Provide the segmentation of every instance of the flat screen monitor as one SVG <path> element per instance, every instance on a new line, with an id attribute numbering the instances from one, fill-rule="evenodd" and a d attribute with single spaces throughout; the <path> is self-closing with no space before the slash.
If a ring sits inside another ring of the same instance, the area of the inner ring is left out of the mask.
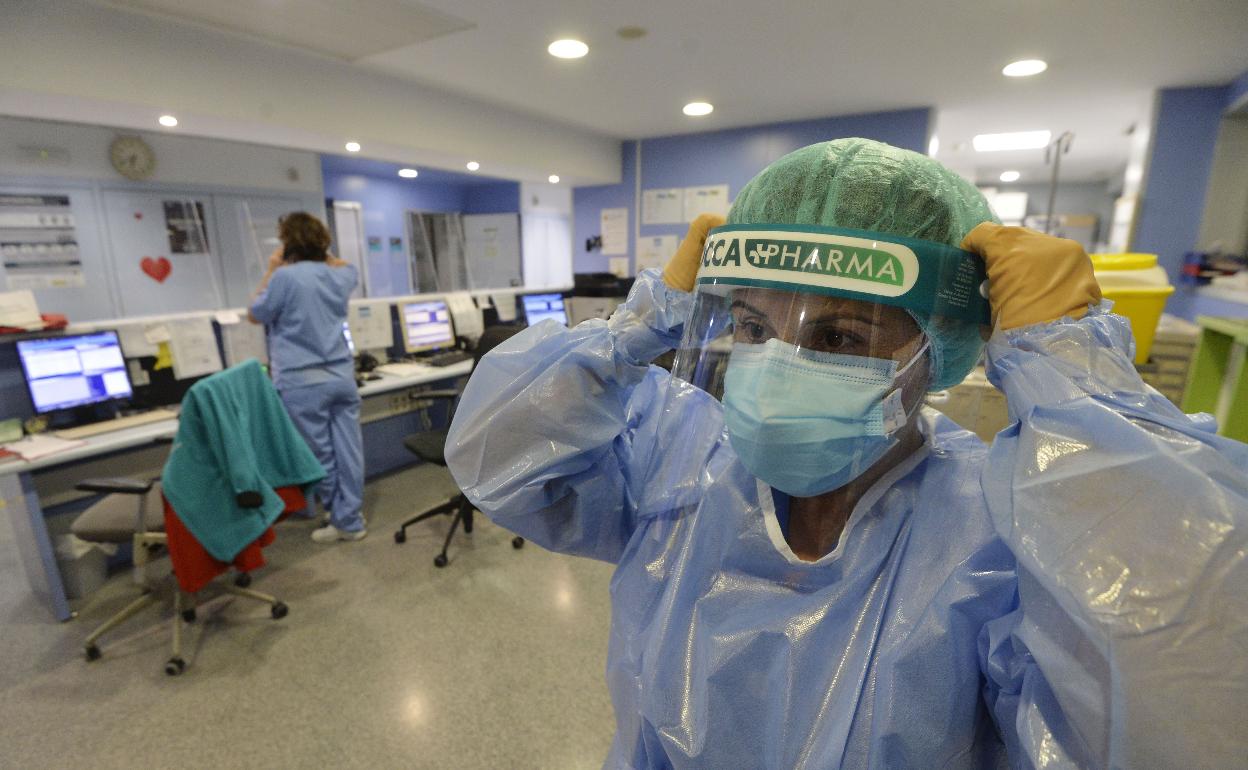
<path id="1" fill-rule="evenodd" d="M 344 337 L 350 352 L 353 357 L 356 355 L 356 349 L 352 337 L 348 321 L 344 321 L 342 327 Z"/>
<path id="2" fill-rule="evenodd" d="M 403 304 L 403 321 L 406 349 L 410 353 L 427 352 L 452 347 L 455 339 L 450 315 L 446 302 L 441 300 L 416 302 Z"/>
<path id="3" fill-rule="evenodd" d="M 554 319 L 559 323 L 566 326 L 568 322 L 563 296 L 559 294 L 536 294 L 523 296 L 522 301 L 527 325 L 531 326 L 547 319 Z"/>
<path id="4" fill-rule="evenodd" d="M 102 331 L 89 334 L 24 340 L 16 342 L 23 373 L 36 413 L 40 414 L 131 398 L 133 390 L 116 331 Z"/>

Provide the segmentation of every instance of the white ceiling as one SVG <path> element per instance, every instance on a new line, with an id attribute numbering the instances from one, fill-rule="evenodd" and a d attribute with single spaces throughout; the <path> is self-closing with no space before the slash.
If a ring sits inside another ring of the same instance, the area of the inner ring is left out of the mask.
<path id="1" fill-rule="evenodd" d="M 941 4 L 923 0 L 830 1 L 826 0 L 633 0 L 524 0 L 421 0 L 419 10 L 462 20 L 473 27 L 357 59 L 354 67 L 386 74 L 614 138 L 634 138 L 908 107 L 935 106 L 941 159 L 980 182 L 993 181 L 1003 168 L 1020 169 L 1024 183 L 1046 177 L 1042 151 L 985 155 L 968 149 L 973 134 L 1045 128 L 1076 133 L 1072 152 L 1063 161 L 1064 179 L 1105 179 L 1122 171 L 1129 147 L 1125 132 L 1132 124 L 1149 125 L 1153 92 L 1161 86 L 1225 83 L 1248 68 L 1248 5 L 1245 0 L 1131 1 L 1118 0 L 970 0 Z M 325 6 L 325 0 L 230 0 L 232 29 L 272 30 L 274 19 L 297 18 L 306 8 Z M 591 46 L 586 59 L 562 62 L 545 54 L 546 44 L 559 36 L 578 36 Z M 1017 81 L 1000 76 L 1000 68 L 1011 60 L 1035 57 L 1050 61 L 1048 73 Z M 98 2 L 207 8 L 213 0 L 94 0 Z M 695 99 L 714 102 L 715 113 L 699 120 L 682 116 L 680 106 Z M 650 33 L 634 42 L 619 38 L 614 30 L 625 25 L 644 26 Z M 416 5 L 409 0 L 367 0 L 370 7 Z M 332 88 L 324 93 L 326 110 L 334 111 Z M 314 75 L 308 75 L 308 89 L 322 87 Z M 312 50 L 308 41 L 291 43 Z"/>
<path id="2" fill-rule="evenodd" d="M 924 0 L 881 0 L 849 3 L 812 0 L 700 0 L 621 2 L 617 0 L 532 0 L 504 3 L 493 0 L 425 0 L 425 4 L 473 21 L 475 29 L 361 59 L 360 64 L 626 139 L 788 120 L 929 105 L 939 108 L 940 157 L 985 182 L 1004 168 L 1017 168 L 1030 178 L 1045 174 L 1042 151 L 1007 157 L 952 151 L 977 133 L 1046 128 L 1077 133 L 1073 149 L 1063 162 L 1073 178 L 1105 178 L 1126 164 L 1126 129 L 1134 123 L 1148 124 L 1153 91 L 1158 87 L 1226 82 L 1248 68 L 1248 4 L 1241 0 L 1152 1 L 978 0 L 939 4 Z M 584 60 L 559 61 L 544 53 L 549 41 L 565 35 L 586 40 L 591 52 Z M 1046 58 L 1051 68 L 1039 77 L 1017 80 L 1000 76 L 1001 66 L 1019 58 Z M 681 105 L 696 99 L 714 102 L 714 114 L 693 120 L 680 114 Z M 625 24 L 645 27 L 650 33 L 636 42 L 620 39 L 614 31 Z"/>

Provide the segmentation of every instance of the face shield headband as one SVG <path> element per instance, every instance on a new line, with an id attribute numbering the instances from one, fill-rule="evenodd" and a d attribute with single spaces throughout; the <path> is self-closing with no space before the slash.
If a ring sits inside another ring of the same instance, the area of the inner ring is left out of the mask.
<path id="1" fill-rule="evenodd" d="M 815 293 L 900 307 L 916 313 L 946 317 L 987 325 L 990 321 L 990 307 L 984 291 L 986 276 L 983 262 L 977 255 L 944 244 L 912 238 L 851 229 L 814 226 L 753 224 L 723 226 L 709 232 L 697 278 L 698 290 L 720 293 L 739 287 L 758 287 Z"/>

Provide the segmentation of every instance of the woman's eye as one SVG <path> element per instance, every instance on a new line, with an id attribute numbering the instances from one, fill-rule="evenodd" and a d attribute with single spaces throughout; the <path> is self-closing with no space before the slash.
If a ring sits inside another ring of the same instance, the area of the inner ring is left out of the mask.
<path id="1" fill-rule="evenodd" d="M 752 342 L 764 341 L 766 337 L 766 331 L 762 325 L 754 322 L 747 321 L 740 324 L 738 328 L 740 333 L 743 338 Z"/>
<path id="2" fill-rule="evenodd" d="M 816 331 L 811 335 L 809 347 L 822 352 L 845 353 L 856 353 L 861 346 L 861 340 L 857 335 L 835 328 L 824 328 Z"/>

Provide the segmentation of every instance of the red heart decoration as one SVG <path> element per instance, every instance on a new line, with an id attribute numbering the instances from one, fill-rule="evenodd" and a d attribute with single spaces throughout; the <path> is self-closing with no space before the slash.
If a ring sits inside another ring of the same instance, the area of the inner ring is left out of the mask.
<path id="1" fill-rule="evenodd" d="M 172 265 L 166 257 L 162 256 L 155 260 L 150 257 L 145 257 L 141 260 L 140 265 L 143 272 L 159 283 L 163 283 L 172 271 Z"/>

